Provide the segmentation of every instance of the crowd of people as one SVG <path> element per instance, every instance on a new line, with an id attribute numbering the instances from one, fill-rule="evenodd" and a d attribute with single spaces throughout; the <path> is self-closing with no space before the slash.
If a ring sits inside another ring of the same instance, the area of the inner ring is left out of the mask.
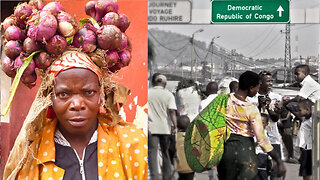
<path id="1" fill-rule="evenodd" d="M 300 163 L 299 175 L 305 180 L 312 180 L 312 106 L 320 97 L 320 84 L 311 77 L 308 65 L 298 65 L 295 69 L 295 80 L 302 85 L 297 96 L 292 98 L 278 94 L 272 91 L 273 81 L 272 74 L 268 71 L 263 71 L 258 74 L 251 71 L 247 71 L 240 75 L 239 80 L 230 82 L 229 87 L 227 109 L 225 115 L 226 126 L 232 134 L 224 144 L 224 152 L 221 160 L 217 166 L 207 172 L 210 180 L 217 178 L 225 180 L 241 179 L 274 180 L 285 178 L 286 170 L 284 162 L 293 163 Z M 218 96 L 219 87 L 217 82 L 209 82 L 203 92 L 193 80 L 184 80 L 179 82 L 176 92 L 173 93 L 166 89 L 167 78 L 163 74 L 155 73 L 152 78 L 152 86 L 149 90 L 148 100 L 149 106 L 148 114 L 149 134 L 149 175 L 151 179 L 173 179 L 177 176 L 181 179 L 194 179 L 194 172 L 189 166 L 185 156 L 184 138 L 188 125 Z M 158 147 L 160 143 L 162 162 L 159 163 Z M 300 154 L 295 154 L 295 147 L 301 148 L 300 158 L 296 157 Z M 284 148 L 288 155 L 282 154 Z M 298 133 L 294 133 L 294 128 L 298 129 Z"/>

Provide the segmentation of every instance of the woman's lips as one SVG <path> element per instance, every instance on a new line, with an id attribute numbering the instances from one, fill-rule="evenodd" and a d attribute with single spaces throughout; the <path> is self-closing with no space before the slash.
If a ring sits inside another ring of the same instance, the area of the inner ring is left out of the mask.
<path id="1" fill-rule="evenodd" d="M 83 118 L 72 118 L 74 119 L 70 119 L 68 120 L 71 125 L 76 127 L 80 127 L 84 126 L 87 122 L 87 119 Z"/>

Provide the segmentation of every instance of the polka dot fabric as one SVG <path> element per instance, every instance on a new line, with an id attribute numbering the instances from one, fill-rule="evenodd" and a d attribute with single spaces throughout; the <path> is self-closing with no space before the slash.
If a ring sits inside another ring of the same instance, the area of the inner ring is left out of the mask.
<path id="1" fill-rule="evenodd" d="M 137 129 L 134 124 L 122 122 L 113 127 L 109 126 L 106 120 L 99 120 L 97 149 L 98 163 L 97 165 L 98 169 L 99 180 L 108 179 L 128 179 L 147 180 L 147 138 L 141 129 Z M 32 166 L 28 167 L 23 167 L 19 173 L 18 179 L 49 179 L 56 180 L 63 179 L 64 173 L 65 171 L 54 164 L 55 160 L 54 134 L 57 121 L 56 119 L 52 120 L 48 119 L 48 123 L 43 130 L 41 136 L 30 145 L 30 150 L 34 151 L 34 157 L 30 156 L 27 160 L 32 161 Z"/>

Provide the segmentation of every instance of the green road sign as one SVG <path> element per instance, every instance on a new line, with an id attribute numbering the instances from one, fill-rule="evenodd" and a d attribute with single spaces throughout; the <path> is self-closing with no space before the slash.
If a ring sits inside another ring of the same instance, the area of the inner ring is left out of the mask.
<path id="1" fill-rule="evenodd" d="M 262 23 L 288 23 L 290 20 L 290 0 L 212 0 L 212 12 L 211 23 L 239 23 L 243 22 Z"/>

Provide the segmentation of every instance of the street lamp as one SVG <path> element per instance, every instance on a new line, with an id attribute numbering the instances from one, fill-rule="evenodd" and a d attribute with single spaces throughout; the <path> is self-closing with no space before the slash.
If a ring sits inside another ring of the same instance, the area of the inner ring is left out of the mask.
<path id="1" fill-rule="evenodd" d="M 192 34 L 191 40 L 190 40 L 192 44 L 191 57 L 191 77 L 193 80 L 193 62 L 195 58 L 194 57 L 194 35 L 199 32 L 203 32 L 204 31 L 201 27 L 201 29 L 199 29 Z M 197 80 L 197 76 L 196 71 L 195 69 L 195 80 Z M 196 68 L 197 66 L 197 61 L 195 64 Z"/>
<path id="2" fill-rule="evenodd" d="M 214 80 L 213 79 L 213 56 L 211 56 L 211 72 L 210 81 Z M 212 39 L 211 44 L 212 52 L 213 54 L 214 44 L 214 40 L 220 38 L 219 34 L 218 36 L 214 36 Z"/>

